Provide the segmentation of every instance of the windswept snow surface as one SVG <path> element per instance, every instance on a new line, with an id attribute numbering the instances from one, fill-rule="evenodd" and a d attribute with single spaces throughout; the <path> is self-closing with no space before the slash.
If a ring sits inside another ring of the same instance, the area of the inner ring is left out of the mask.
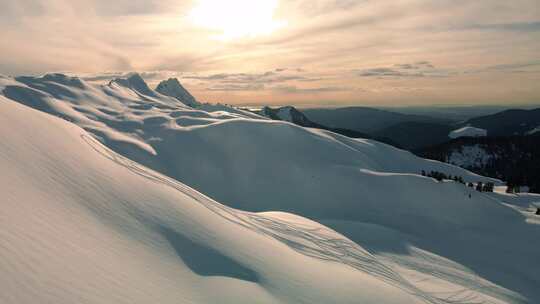
<path id="1" fill-rule="evenodd" d="M 2 237 L 0 241 L 0 277 L 12 292 L 3 295 L 8 303 L 33 302 L 124 302 L 241 303 L 449 303 L 540 303 L 540 246 L 535 246 L 540 236 L 540 227 L 529 210 L 516 207 L 534 203 L 535 196 L 516 198 L 495 193 L 484 195 L 452 181 L 440 182 L 418 175 L 421 170 L 434 170 L 463 177 L 466 181 L 496 181 L 448 164 L 421 159 L 405 151 L 370 140 L 352 139 L 326 131 L 302 128 L 288 123 L 258 119 L 233 111 L 206 111 L 190 108 L 176 100 L 153 91 L 135 79 L 118 80 L 103 86 L 87 84 L 82 80 L 61 75 L 32 78 L 0 78 L 2 119 L 0 160 L 7 173 L 1 176 L 8 207 L 2 209 Z M 24 108 L 17 102 L 64 119 L 74 124 Z M 225 207 L 192 190 L 189 186 L 232 208 Z M 139 163 L 175 179 L 168 178 L 143 167 Z"/>
<path id="2" fill-rule="evenodd" d="M 487 131 L 479 128 L 468 126 L 450 132 L 449 137 L 453 139 L 461 137 L 482 137 L 487 136 Z"/>
<path id="3" fill-rule="evenodd" d="M 420 303 L 433 300 L 360 247 L 338 234 L 314 222 L 243 212 L 226 207 L 180 183 L 139 165 L 107 149 L 82 129 L 63 121 L 0 98 L 1 135 L 0 154 L 2 197 L 0 240 L 0 265 L 1 303 L 321 303 L 404 303 Z"/>

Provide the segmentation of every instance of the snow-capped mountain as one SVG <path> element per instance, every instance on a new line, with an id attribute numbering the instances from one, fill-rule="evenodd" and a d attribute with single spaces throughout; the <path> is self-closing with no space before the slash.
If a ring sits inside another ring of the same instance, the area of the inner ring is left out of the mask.
<path id="1" fill-rule="evenodd" d="M 483 137 L 487 136 L 487 131 L 483 129 L 477 128 L 471 126 L 467 126 L 451 131 L 448 136 L 453 139 L 461 137 Z"/>
<path id="2" fill-rule="evenodd" d="M 188 106 L 195 107 L 201 104 L 192 96 L 190 92 L 185 89 L 176 78 L 170 78 L 161 82 L 160 82 L 156 88 L 156 91 L 164 95 L 169 96 L 176 98 Z"/>
<path id="3" fill-rule="evenodd" d="M 153 91 L 149 87 L 143 79 L 138 73 L 131 73 L 125 78 L 117 78 L 110 81 L 109 86 L 113 87 L 114 85 L 120 86 L 131 89 L 136 92 L 145 96 L 157 97 L 157 94 Z M 58 73 L 58 77 L 62 77 L 62 75 Z"/>
<path id="4" fill-rule="evenodd" d="M 297 124 L 298 125 L 306 127 L 318 127 L 319 125 L 311 121 L 302 113 L 292 106 L 288 106 L 280 107 L 275 109 L 265 106 L 260 111 L 261 115 L 263 115 L 271 119 L 285 121 Z"/>
<path id="5" fill-rule="evenodd" d="M 455 181 L 437 181 L 419 174 L 422 170 L 443 172 L 473 182 L 503 182 L 483 177 L 453 165 L 422 159 L 408 152 L 371 140 L 350 138 L 325 130 L 305 128 L 289 123 L 270 120 L 225 106 L 218 111 L 205 111 L 202 106 L 195 109 L 141 84 L 138 78 L 119 79 L 105 85 L 89 84 L 75 77 L 48 75 L 41 77 L 0 77 L 0 160 L 5 207 L 1 209 L 0 252 L 0 281 L 7 291 L 0 294 L 0 302 L 15 303 L 47 302 L 64 303 L 80 302 L 241 303 L 534 303 L 540 300 L 539 247 L 532 246 L 540 236 L 537 217 L 528 209 L 540 196 L 479 193 Z"/>

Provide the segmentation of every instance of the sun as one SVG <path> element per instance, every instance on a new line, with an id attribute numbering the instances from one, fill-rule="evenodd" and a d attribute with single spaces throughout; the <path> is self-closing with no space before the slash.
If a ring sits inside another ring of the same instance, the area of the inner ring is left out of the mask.
<path id="1" fill-rule="evenodd" d="M 274 20 L 274 13 L 278 5 L 278 0 L 198 0 L 196 5 L 190 13 L 189 18 L 195 25 L 220 32 L 215 38 L 226 40 L 245 37 L 253 37 L 268 34 L 283 26 L 283 22 Z"/>

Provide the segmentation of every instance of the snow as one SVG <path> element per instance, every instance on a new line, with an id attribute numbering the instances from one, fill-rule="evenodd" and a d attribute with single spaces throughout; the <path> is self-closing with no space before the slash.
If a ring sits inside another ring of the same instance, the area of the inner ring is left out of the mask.
<path id="1" fill-rule="evenodd" d="M 230 115 L 232 115 L 238 118 L 242 118 L 263 119 L 267 119 L 267 118 L 245 110 L 240 109 L 230 106 L 222 104 L 215 104 L 205 103 L 196 107 L 196 109 L 204 111 L 218 115 L 226 111 Z"/>
<path id="2" fill-rule="evenodd" d="M 536 133 L 540 132 L 540 126 L 539 126 L 535 128 L 530 130 L 531 131 L 526 132 L 527 135 L 532 135 Z"/>
<path id="3" fill-rule="evenodd" d="M 0 283 L 3 287 L 0 302 L 6 303 L 245 303 L 338 302 L 342 303 L 373 302 L 381 299 L 387 303 L 421 303 L 417 290 L 358 246 L 341 236 L 319 225 L 306 227 L 304 223 L 230 209 L 175 181 L 130 161 L 104 147 L 83 130 L 59 119 L 36 112 L 1 98 L 0 103 L 1 135 L 3 140 L 0 144 L 0 164 L 4 170 L 0 178 L 3 189 L 2 221 L 0 255 Z M 344 261 L 346 255 L 359 264 L 350 266 Z M 362 267 L 380 269 L 380 274 L 370 273 Z M 319 249 L 323 244 L 327 250 Z"/>
<path id="4" fill-rule="evenodd" d="M 487 152 L 479 145 L 468 145 L 463 147 L 459 150 L 453 150 L 448 157 L 448 162 L 455 165 L 466 168 L 479 167 L 485 166 L 487 164 L 496 156 Z"/>
<path id="5" fill-rule="evenodd" d="M 467 126 L 453 131 L 449 133 L 449 137 L 453 139 L 461 137 L 480 137 L 487 136 L 487 132 L 486 130 L 470 126 Z"/>
<path id="6" fill-rule="evenodd" d="M 216 115 L 231 115 L 235 117 L 247 117 L 257 119 L 262 119 L 264 118 L 251 112 L 238 109 L 228 105 L 218 104 L 200 103 L 193 97 L 189 91 L 184 88 L 176 78 L 170 78 L 161 82 L 156 86 L 156 91 L 166 96 L 176 98 L 184 104 L 196 109 L 212 113 Z"/>
<path id="7" fill-rule="evenodd" d="M 156 91 L 164 95 L 176 98 L 183 103 L 192 107 L 195 107 L 201 104 L 180 84 L 177 78 L 168 78 L 170 79 L 160 82 L 157 87 Z"/>
<path id="8" fill-rule="evenodd" d="M 291 113 L 291 107 L 282 107 L 278 109 L 277 115 L 280 119 L 281 120 L 289 122 L 293 122 L 293 119 Z"/>
<path id="9" fill-rule="evenodd" d="M 540 232 L 538 222 L 527 206 L 539 201 L 537 195 L 515 196 L 496 193 L 480 193 L 452 181 L 439 182 L 417 174 L 423 170 L 462 176 L 466 181 L 503 182 L 476 175 L 453 165 L 421 159 L 408 152 L 372 140 L 352 139 L 326 131 L 302 128 L 293 124 L 246 115 L 227 106 L 209 111 L 188 107 L 177 99 L 148 89 L 137 78 L 114 81 L 107 85 L 96 85 L 58 75 L 46 77 L 0 78 L 0 152 L 3 207 L 0 211 L 0 265 L 1 303 L 174 303 L 539 303 L 540 248 L 536 245 Z"/>

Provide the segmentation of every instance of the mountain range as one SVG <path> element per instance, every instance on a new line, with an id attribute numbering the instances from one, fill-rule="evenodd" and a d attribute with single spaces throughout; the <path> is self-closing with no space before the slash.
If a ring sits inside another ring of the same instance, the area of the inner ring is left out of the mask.
<path id="1" fill-rule="evenodd" d="M 405 114 L 380 109 L 365 107 L 344 107 L 340 108 L 309 108 L 301 110 L 310 120 L 334 128 L 342 128 L 370 134 L 399 123 L 410 122 L 435 123 L 444 124 L 453 122 L 450 120 L 430 117 L 421 115 Z"/>
<path id="2" fill-rule="evenodd" d="M 401 145 L 387 137 L 374 135 L 371 135 L 357 131 L 341 128 L 332 128 L 312 121 L 304 114 L 293 106 L 286 106 L 273 109 L 273 108 L 266 106 L 259 111 L 254 111 L 256 113 L 274 120 L 287 121 L 303 127 L 326 130 L 353 138 L 359 138 L 372 139 L 398 147 Z"/>
<path id="3" fill-rule="evenodd" d="M 539 246 L 533 246 L 540 236 L 534 207 L 540 199 L 540 195 L 479 192 L 455 180 L 438 180 L 419 174 L 423 171 L 434 171 L 463 178 L 464 182 L 504 184 L 501 180 L 482 176 L 450 164 L 426 159 L 376 140 L 347 137 L 329 130 L 295 125 L 228 106 L 193 102 L 176 81 L 169 80 L 158 90 L 151 89 L 137 73 L 102 84 L 93 84 L 76 77 L 50 73 L 39 77 L 0 77 L 0 159 L 3 206 L 1 210 L 0 265 L 1 302 L 12 303 L 254 303 L 535 303 L 540 301 Z M 284 120 L 290 113 L 276 113 Z"/>
<path id="4" fill-rule="evenodd" d="M 515 109 L 505 110 L 492 114 L 475 117 L 462 121 L 422 115 L 404 114 L 387 110 L 364 107 L 349 107 L 334 109 L 319 108 L 315 109 L 303 109 L 299 110 L 291 106 L 274 109 L 264 107 L 261 114 L 272 119 L 290 121 L 302 126 L 334 130 L 346 130 L 350 132 L 358 132 L 363 137 L 380 139 L 395 146 L 413 151 L 444 143 L 458 136 L 468 136 L 472 134 L 462 132 L 458 133 L 453 131 L 466 130 L 476 130 L 474 135 L 497 136 L 528 136 L 540 131 L 540 109 Z M 294 116 L 282 114 L 281 113 L 294 112 Z"/>

